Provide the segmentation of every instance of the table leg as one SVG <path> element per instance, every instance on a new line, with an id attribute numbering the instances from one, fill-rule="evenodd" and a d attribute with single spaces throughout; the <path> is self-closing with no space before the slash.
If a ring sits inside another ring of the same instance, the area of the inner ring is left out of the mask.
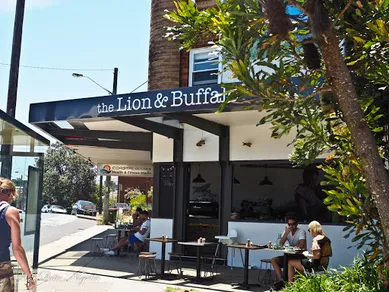
<path id="1" fill-rule="evenodd" d="M 287 282 L 288 280 L 288 262 L 289 256 L 286 252 L 284 255 L 284 259 L 283 266 L 284 264 L 283 271 L 283 280 Z"/>
<path id="2" fill-rule="evenodd" d="M 121 237 L 121 230 L 118 230 L 118 243 Z M 117 255 L 120 255 L 121 249 L 120 247 L 117 251 Z"/>
<path id="3" fill-rule="evenodd" d="M 244 272 L 244 279 L 243 286 L 248 286 L 248 274 L 249 270 L 248 272 L 249 260 L 249 249 L 245 249 L 245 255 Z"/>
<path id="4" fill-rule="evenodd" d="M 161 278 L 162 280 L 164 276 L 165 266 L 165 261 L 166 247 L 166 243 L 164 242 L 162 242 L 162 246 L 161 261 Z"/>
<path id="5" fill-rule="evenodd" d="M 196 277 L 197 281 L 200 281 L 201 279 L 201 261 L 200 252 L 200 248 L 198 245 L 197 249 L 197 253 L 196 268 Z"/>

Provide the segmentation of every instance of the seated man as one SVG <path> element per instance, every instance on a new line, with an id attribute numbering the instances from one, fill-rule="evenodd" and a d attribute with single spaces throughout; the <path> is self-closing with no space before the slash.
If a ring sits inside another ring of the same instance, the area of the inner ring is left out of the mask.
<path id="1" fill-rule="evenodd" d="M 142 208 L 138 207 L 134 213 L 135 214 L 132 214 L 133 223 L 133 227 L 136 227 L 141 226 L 142 222 L 143 223 L 140 218 L 140 213 L 142 212 Z"/>
<path id="2" fill-rule="evenodd" d="M 116 251 L 121 248 L 130 244 L 130 245 L 135 244 L 139 242 L 145 242 L 145 239 L 149 236 L 150 232 L 150 221 L 148 217 L 148 212 L 146 211 L 142 211 L 139 217 L 142 223 L 141 226 L 136 228 L 137 232 L 133 235 L 127 238 L 125 237 L 120 239 L 115 247 L 114 247 L 110 249 L 103 249 L 104 253 L 107 255 L 116 255 Z"/>
<path id="3" fill-rule="evenodd" d="M 296 216 L 288 216 L 287 221 L 288 226 L 286 227 L 281 239 L 281 245 L 284 245 L 285 242 L 288 241 L 289 245 L 294 247 L 298 247 L 306 250 L 306 232 L 302 229 L 298 228 L 298 222 Z M 272 264 L 279 281 L 278 284 L 282 284 L 282 277 L 281 268 L 289 268 L 283 266 L 284 260 L 284 256 L 280 256 L 272 258 Z M 303 257 L 300 255 L 289 255 L 289 259 L 294 259 Z"/>

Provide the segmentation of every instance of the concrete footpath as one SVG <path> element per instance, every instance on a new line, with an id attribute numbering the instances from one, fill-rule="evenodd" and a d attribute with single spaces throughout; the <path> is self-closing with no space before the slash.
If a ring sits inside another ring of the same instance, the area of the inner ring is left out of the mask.
<path id="1" fill-rule="evenodd" d="M 239 269 L 230 270 L 230 268 L 221 266 L 215 275 L 215 279 L 201 283 L 196 283 L 190 280 L 179 277 L 173 268 L 173 279 L 168 280 L 154 279 L 145 281 L 140 279 L 137 275 L 138 259 L 129 254 L 118 257 L 108 257 L 100 255 L 94 255 L 90 254 L 91 238 L 100 237 L 117 232 L 110 226 L 99 225 L 83 230 L 46 245 L 40 247 L 39 267 L 34 273 L 38 284 L 35 291 L 44 292 L 88 292 L 129 291 L 172 292 L 200 292 L 243 291 L 230 285 L 231 281 L 238 282 L 242 280 L 243 270 Z M 25 276 L 15 269 L 16 291 L 27 291 L 24 285 Z M 184 275 L 194 277 L 195 273 L 194 263 L 188 263 L 183 266 Z M 267 291 L 268 287 L 256 287 L 245 290 L 258 292 Z M 257 281 L 259 271 L 250 271 L 250 279 Z M 159 261 L 156 262 L 159 270 Z"/>
<path id="2" fill-rule="evenodd" d="M 52 243 L 41 246 L 39 252 L 39 265 L 65 252 L 75 246 L 82 243 L 87 241 L 91 238 L 103 233 L 108 230 L 113 228 L 112 226 L 102 225 L 97 225 L 64 237 L 59 240 L 52 242 Z"/>

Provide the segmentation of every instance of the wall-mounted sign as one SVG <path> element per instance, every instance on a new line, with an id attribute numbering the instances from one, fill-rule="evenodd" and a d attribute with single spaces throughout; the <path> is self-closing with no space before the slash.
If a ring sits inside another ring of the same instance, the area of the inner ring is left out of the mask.
<path id="1" fill-rule="evenodd" d="M 153 166 L 151 165 L 126 165 L 104 164 L 98 164 L 98 175 L 109 176 L 119 176 L 142 177 L 153 177 Z"/>
<path id="2" fill-rule="evenodd" d="M 74 119 L 82 119 L 104 117 L 112 117 L 154 113 L 158 112 L 162 113 L 190 111 L 213 110 L 217 110 L 221 104 L 225 101 L 224 89 L 219 85 L 211 85 L 207 86 L 201 86 L 164 90 L 141 92 L 89 98 L 31 104 L 29 122 L 33 123 L 49 121 L 64 121 Z"/>

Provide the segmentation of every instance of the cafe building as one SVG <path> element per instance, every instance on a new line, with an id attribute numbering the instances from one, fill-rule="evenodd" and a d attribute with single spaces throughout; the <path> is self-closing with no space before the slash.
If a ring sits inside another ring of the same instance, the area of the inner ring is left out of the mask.
<path id="1" fill-rule="evenodd" d="M 300 227 L 306 230 L 310 219 L 316 219 L 323 223 L 325 232 L 332 239 L 334 256 L 329 264 L 334 267 L 351 264 L 358 251 L 351 247 L 351 239 L 343 239 L 344 220 L 332 213 L 305 214 L 295 195 L 304 177 L 315 178 L 311 191 L 322 200 L 324 194 L 318 185 L 324 174 L 307 169 L 293 167 L 288 158 L 293 149 L 293 133 L 280 139 L 271 138 L 270 124 L 256 126 L 264 114 L 254 110 L 247 110 L 237 105 L 227 104 L 223 112 L 215 113 L 225 100 L 221 83 L 234 82 L 229 72 L 224 72 L 220 64 L 214 62 L 223 57 L 214 53 L 215 49 L 206 45 L 187 52 L 178 50 L 178 44 L 162 37 L 165 33 L 164 27 L 170 24 L 162 17 L 166 9 L 174 10 L 174 2 L 153 0 L 151 10 L 148 91 L 125 94 L 31 104 L 29 122 L 35 125 L 103 168 L 122 169 L 122 176 L 144 176 L 152 179 L 153 191 L 151 229 L 151 237 L 169 236 L 181 240 L 197 240 L 200 236 L 212 241 L 216 235 L 225 235 L 232 230 L 237 230 L 239 241 L 244 242 L 248 239 L 257 244 L 266 244 L 269 240 L 275 242 L 278 234 L 285 229 L 285 216 L 292 211 L 300 217 Z M 258 265 L 260 258 L 269 258 L 265 251 L 259 251 L 251 254 L 250 264 Z M 196 0 L 198 7 L 214 6 L 214 1 Z M 151 243 L 150 249 L 159 253 L 160 247 Z M 241 266 L 241 262 L 237 253 L 234 265 Z M 318 164 L 325 159 L 325 155 L 314 162 Z M 309 246 L 312 239 L 308 233 L 307 240 Z M 191 254 L 192 250 L 188 249 L 184 253 Z"/>

